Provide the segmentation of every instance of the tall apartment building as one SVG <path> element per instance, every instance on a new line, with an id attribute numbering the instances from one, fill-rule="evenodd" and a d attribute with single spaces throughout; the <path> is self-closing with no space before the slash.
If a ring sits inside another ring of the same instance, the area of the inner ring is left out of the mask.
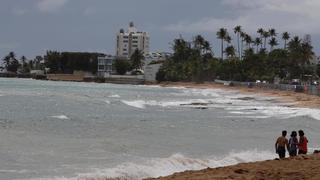
<path id="1" fill-rule="evenodd" d="M 117 35 L 117 50 L 116 54 L 118 57 L 129 58 L 130 58 L 133 53 L 137 49 L 141 50 L 144 54 L 148 54 L 149 52 L 149 48 L 150 38 L 147 32 L 139 32 L 134 26 L 133 22 L 131 22 L 127 31 L 125 32 L 122 28 Z"/>

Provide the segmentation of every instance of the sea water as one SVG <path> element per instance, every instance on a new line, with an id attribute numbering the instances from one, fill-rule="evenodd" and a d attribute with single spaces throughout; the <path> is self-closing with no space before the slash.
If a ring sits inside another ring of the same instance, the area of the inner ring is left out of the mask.
<path id="1" fill-rule="evenodd" d="M 0 79 L 0 180 L 23 179 L 35 179 L 76 180 L 117 178 L 122 179 L 139 179 L 169 175 L 175 172 L 200 169 L 276 158 L 274 147 L 275 139 L 284 128 L 289 131 L 303 129 L 309 139 L 309 147 L 317 148 L 320 141 L 320 111 L 316 109 L 296 108 L 291 104 L 280 102 L 274 97 L 265 97 L 261 94 L 254 95 L 242 94 L 236 91 L 208 89 L 166 88 L 155 86 L 142 86 L 84 83 L 41 81 L 25 79 Z"/>

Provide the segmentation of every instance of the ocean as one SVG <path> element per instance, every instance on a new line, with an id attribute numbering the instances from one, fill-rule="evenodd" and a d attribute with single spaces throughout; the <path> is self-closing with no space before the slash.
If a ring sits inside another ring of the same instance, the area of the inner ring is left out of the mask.
<path id="1" fill-rule="evenodd" d="M 265 97 L 261 95 L 250 95 L 232 91 L 213 89 L 167 88 L 156 86 L 143 86 L 85 83 L 42 81 L 26 79 L 8 79 L 0 78 L 0 180 L 23 180 L 27 179 L 40 180 L 44 179 L 53 180 L 70 180 L 139 179 L 169 175 L 175 172 L 225 166 L 239 163 L 273 159 L 277 157 L 274 148 L 275 139 L 280 135 L 283 129 L 289 131 L 303 129 L 309 141 L 310 151 L 319 147 L 320 137 L 320 110 L 294 107 L 293 104 L 279 102 L 276 97 Z"/>

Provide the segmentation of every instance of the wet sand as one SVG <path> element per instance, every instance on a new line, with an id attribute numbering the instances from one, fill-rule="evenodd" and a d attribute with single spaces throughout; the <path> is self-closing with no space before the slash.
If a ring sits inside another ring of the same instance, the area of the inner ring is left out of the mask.
<path id="1" fill-rule="evenodd" d="M 238 165 L 231 166 L 219 168 L 210 168 L 199 171 L 188 171 L 180 173 L 176 173 L 170 176 L 157 178 L 155 179 L 160 180 L 223 180 L 284 180 L 320 180 L 320 155 L 312 155 L 308 156 L 304 155 L 305 156 L 299 156 L 295 158 L 289 158 L 282 160 L 271 160 L 260 162 L 238 164 Z"/>

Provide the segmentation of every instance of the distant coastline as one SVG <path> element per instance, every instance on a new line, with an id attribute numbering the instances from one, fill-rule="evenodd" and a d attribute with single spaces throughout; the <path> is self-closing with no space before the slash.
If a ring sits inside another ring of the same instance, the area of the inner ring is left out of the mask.
<path id="1" fill-rule="evenodd" d="M 227 86 L 225 85 L 212 82 L 199 83 L 187 82 L 165 82 L 157 84 L 163 87 L 181 87 L 190 88 L 211 89 L 218 89 L 233 90 L 241 92 L 239 93 L 250 94 L 257 94 L 263 96 L 270 96 L 277 97 L 279 102 L 287 103 L 294 107 L 299 107 L 308 108 L 319 109 L 320 105 L 320 96 L 311 95 L 303 93 L 298 93 L 291 91 L 283 91 L 271 89 L 259 88 L 253 88 L 234 86 Z"/>

